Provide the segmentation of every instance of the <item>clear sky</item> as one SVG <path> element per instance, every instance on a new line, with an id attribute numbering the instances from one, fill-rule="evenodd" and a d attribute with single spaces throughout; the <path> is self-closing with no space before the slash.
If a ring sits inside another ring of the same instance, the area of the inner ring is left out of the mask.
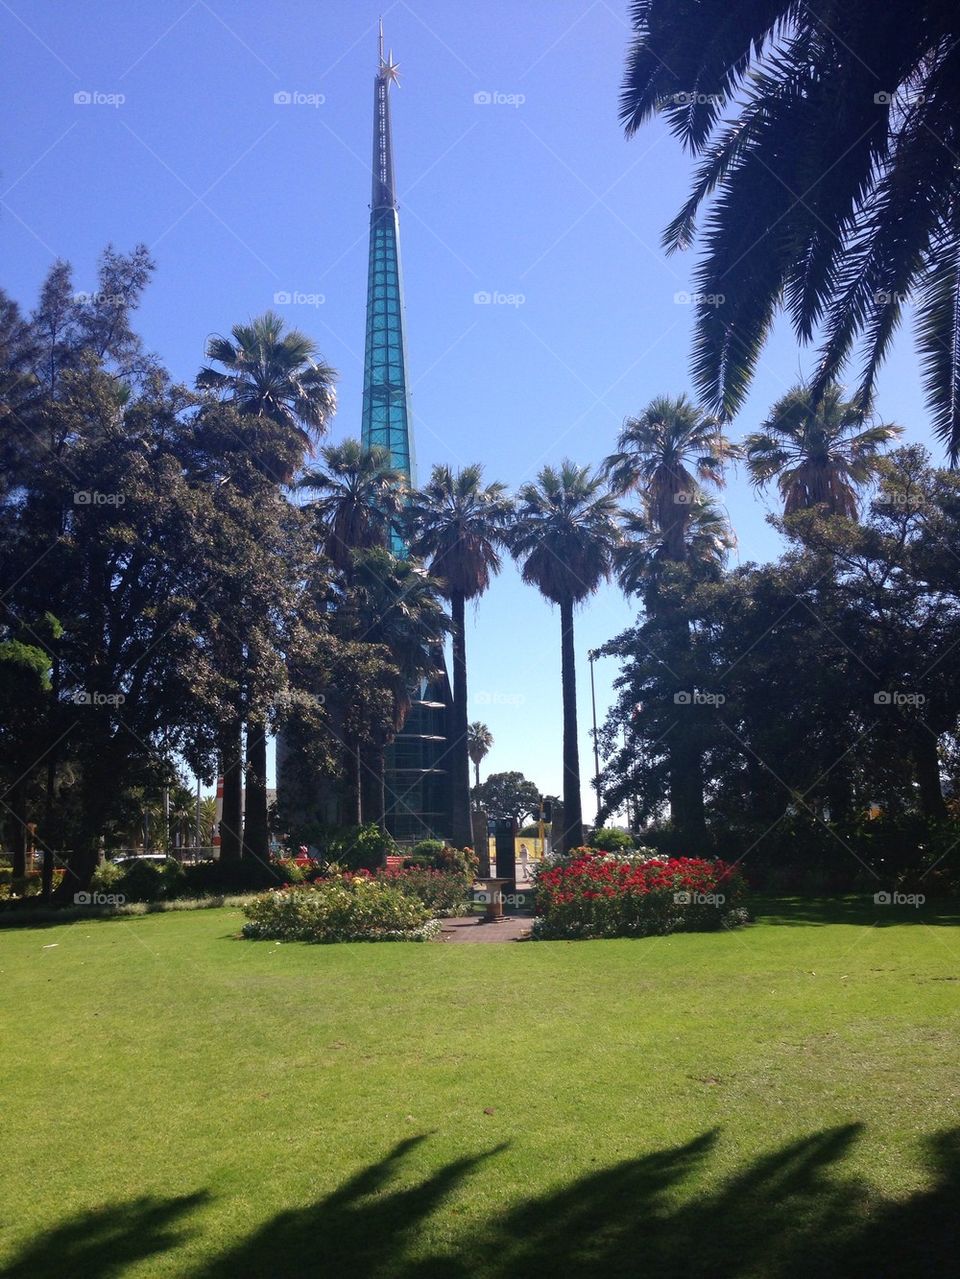
<path id="1" fill-rule="evenodd" d="M 517 485 L 564 456 L 594 464 L 612 450 L 620 423 L 656 394 L 687 391 L 691 308 L 684 300 L 695 257 L 663 255 L 658 236 L 686 193 L 691 161 L 657 122 L 628 142 L 616 122 L 619 82 L 629 31 L 624 0 L 398 0 L 381 11 L 403 82 L 392 98 L 418 470 L 424 479 L 433 463 L 483 462 L 489 478 Z M 207 337 L 274 305 L 276 293 L 299 298 L 276 309 L 312 336 L 342 377 L 332 439 L 359 435 L 377 5 L 359 0 L 152 0 L 1 0 L 0 17 L 6 107 L 0 125 L 0 284 L 28 308 L 55 257 L 74 263 L 78 290 L 92 289 L 96 257 L 104 245 L 149 244 L 159 267 L 139 317 L 139 330 L 177 378 L 193 380 Z M 559 617 L 508 566 L 469 618 L 470 718 L 487 721 L 497 741 L 483 771 L 519 769 L 546 791 L 560 791 Z M 585 814 L 594 813 L 587 653 L 631 622 L 635 611 L 611 584 L 586 605 L 577 622 Z M 881 378 L 878 410 L 906 427 L 905 440 L 931 444 L 911 336 L 906 328 Z M 750 399 L 730 433 L 740 439 L 811 362 L 781 325 L 767 349 Z M 745 561 L 775 556 L 779 539 L 764 521 L 774 502 L 754 494 L 742 474 L 732 476 L 724 497 Z M 596 665 L 600 714 L 608 702 L 614 673 L 609 659 Z"/>

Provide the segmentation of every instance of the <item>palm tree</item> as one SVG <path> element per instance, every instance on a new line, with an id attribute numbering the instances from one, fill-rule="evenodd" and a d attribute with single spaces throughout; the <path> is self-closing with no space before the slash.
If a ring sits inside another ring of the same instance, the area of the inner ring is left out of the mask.
<path id="1" fill-rule="evenodd" d="M 807 388 L 797 385 L 777 401 L 758 431 L 747 436 L 745 443 L 747 460 L 754 485 L 761 488 L 775 478 L 788 515 L 822 504 L 828 513 L 856 519 L 858 515 L 857 494 L 877 475 L 881 449 L 903 429 L 891 424 L 868 424 L 869 411 L 860 402 L 843 400 L 843 388 L 831 383 L 816 402 Z"/>
<path id="2" fill-rule="evenodd" d="M 320 451 L 324 466 L 306 471 L 298 482 L 301 488 L 318 492 L 322 495 L 309 504 L 315 514 L 322 533 L 324 554 L 342 571 L 349 571 L 355 551 L 387 545 L 392 524 L 403 510 L 402 474 L 391 466 L 389 452 L 378 446 L 366 448 L 357 440 L 349 439 L 339 444 L 326 446 Z"/>
<path id="3" fill-rule="evenodd" d="M 369 797 L 362 811 L 366 820 L 374 819 L 385 829 L 386 804 L 385 785 L 385 749 L 403 727 L 412 705 L 411 690 L 437 673 L 440 648 L 449 625 L 441 600 L 441 585 L 415 560 L 396 557 L 383 547 L 354 552 L 354 570 L 348 610 L 355 619 L 358 641 L 383 647 L 391 657 L 385 692 L 391 704 L 390 727 L 374 744 L 374 760 L 367 772 L 369 785 L 360 787 Z"/>
<path id="4" fill-rule="evenodd" d="M 720 489 L 724 485 L 723 464 L 739 455 L 737 448 L 724 437 L 716 418 L 705 414 L 684 395 L 678 397 L 662 396 L 655 397 L 638 416 L 625 421 L 618 439 L 617 452 L 606 459 L 604 466 L 614 492 L 620 496 L 635 491 L 642 493 L 654 525 L 663 539 L 665 553 L 670 559 L 682 560 L 686 552 L 686 533 L 694 503 L 704 482 Z"/>
<path id="5" fill-rule="evenodd" d="M 717 525 L 716 512 L 700 485 L 724 486 L 724 465 L 739 455 L 739 450 L 726 439 L 716 418 L 703 413 L 688 397 L 659 396 L 652 400 L 639 416 L 626 421 L 618 439 L 618 452 L 607 458 L 604 466 L 617 493 L 639 492 L 643 511 L 627 517 L 627 532 L 633 536 L 620 555 L 618 570 L 623 589 L 642 589 L 648 614 L 657 618 L 664 631 L 664 642 L 675 655 L 676 679 L 675 695 L 684 692 L 683 658 L 691 643 L 687 617 L 677 615 L 675 597 L 661 589 L 673 565 L 692 564 L 694 551 L 711 561 L 711 539 L 721 537 L 714 553 L 723 549 L 724 537 Z M 665 742 L 669 757 L 671 818 L 681 835 L 695 847 L 705 836 L 702 758 L 688 733 L 672 733 Z"/>
<path id="6" fill-rule="evenodd" d="M 690 245 L 705 203 L 711 203 L 698 272 L 694 367 L 698 389 L 709 406 L 730 416 L 741 406 L 775 314 L 783 305 L 801 342 L 823 334 L 814 399 L 835 379 L 856 344 L 863 344 L 862 377 L 856 396 L 865 408 L 907 301 L 916 301 L 916 328 L 929 409 L 954 465 L 960 457 L 960 208 L 956 190 L 956 157 L 960 150 L 960 10 L 939 0 L 850 0 L 841 6 L 779 0 L 763 5 L 676 4 L 676 0 L 632 0 L 634 36 L 623 84 L 621 116 L 629 135 L 657 112 L 699 161 L 688 201 L 663 235 L 670 251 Z"/>
<path id="7" fill-rule="evenodd" d="M 231 340 L 217 335 L 207 343 L 206 358 L 221 365 L 223 371 L 205 365 L 196 378 L 198 388 L 217 391 L 243 415 L 281 428 L 280 442 L 258 431 L 250 448 L 263 471 L 279 484 L 288 483 L 314 441 L 322 436 L 335 409 L 335 371 L 319 359 L 315 343 L 296 328 L 284 332 L 284 321 L 269 310 L 246 325 L 233 326 Z M 267 726 L 265 708 L 249 714 L 247 729 L 246 796 L 242 847 L 266 866 L 269 856 L 269 828 L 266 783 Z M 224 766 L 224 830 L 229 833 L 229 844 L 222 848 L 221 856 L 234 845 L 241 825 L 241 758 L 231 739 L 225 750 L 229 760 Z M 239 736 L 239 728 L 230 728 L 230 737 Z"/>
<path id="8" fill-rule="evenodd" d="M 478 720 L 469 724 L 467 734 L 469 756 L 475 767 L 475 784 L 478 788 L 480 784 L 480 765 L 494 744 L 494 738 L 488 726 Z"/>
<path id="9" fill-rule="evenodd" d="M 639 512 L 625 512 L 622 519 L 624 542 L 616 551 L 614 561 L 618 582 L 625 593 L 649 597 L 658 596 L 664 574 L 675 559 L 667 553 L 665 541 L 648 508 Z M 689 505 L 683 560 L 698 577 L 715 577 L 724 565 L 728 554 L 738 543 L 724 511 L 709 497 L 699 492 Z"/>
<path id="10" fill-rule="evenodd" d="M 522 567 L 523 581 L 536 586 L 547 600 L 559 605 L 561 622 L 561 664 L 563 720 L 563 796 L 564 820 L 559 845 L 562 852 L 583 843 L 576 696 L 576 681 L 573 616 L 575 606 L 594 593 L 611 572 L 614 552 L 620 541 L 616 502 L 600 476 L 565 459 L 557 469 L 548 465 L 541 470 L 535 483 L 524 484 L 517 495 L 517 510 L 511 534 L 511 551 Z"/>
<path id="11" fill-rule="evenodd" d="M 465 601 L 480 598 L 501 566 L 500 548 L 504 544 L 511 508 L 503 483 L 484 484 L 482 467 L 475 463 L 454 474 L 447 465 L 435 465 L 426 488 L 412 494 L 408 511 L 412 553 L 426 561 L 431 575 L 438 579 L 451 606 L 453 667 L 453 707 L 454 727 L 450 746 L 453 780 L 453 842 L 459 846 L 473 845 L 470 808 L 465 633 Z"/>
<path id="12" fill-rule="evenodd" d="M 196 378 L 198 388 L 220 392 L 242 415 L 265 419 L 285 429 L 286 440 L 298 451 L 300 464 L 312 444 L 324 434 L 336 407 L 336 371 L 319 359 L 315 342 L 297 329 L 284 330 L 284 321 L 270 310 L 248 324 L 235 326 L 231 331 L 233 341 L 217 335 L 208 341 L 206 358 L 223 366 L 224 372 L 205 365 Z M 259 463 L 280 483 L 290 482 L 291 468 L 285 459 L 274 463 L 268 447 L 255 449 Z"/>

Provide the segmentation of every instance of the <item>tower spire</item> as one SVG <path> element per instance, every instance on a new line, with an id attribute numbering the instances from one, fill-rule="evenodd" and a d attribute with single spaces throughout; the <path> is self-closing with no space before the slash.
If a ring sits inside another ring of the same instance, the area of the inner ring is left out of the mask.
<path id="1" fill-rule="evenodd" d="M 408 387 L 398 209 L 395 186 L 389 89 L 398 79 L 392 50 L 385 56 L 382 18 L 379 24 L 379 63 L 374 83 L 374 125 L 363 409 L 361 440 L 366 446 L 379 445 L 389 452 L 392 466 L 411 481 L 413 465 Z"/>

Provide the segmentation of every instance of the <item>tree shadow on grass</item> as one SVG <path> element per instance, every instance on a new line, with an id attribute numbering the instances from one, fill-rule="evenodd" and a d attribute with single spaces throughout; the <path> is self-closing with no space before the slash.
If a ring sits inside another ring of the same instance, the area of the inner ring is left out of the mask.
<path id="1" fill-rule="evenodd" d="M 13 1264 L 2 1272 L 5 1279 L 105 1279 L 124 1274 L 130 1265 L 168 1251 L 181 1243 L 187 1234 L 178 1224 L 182 1217 L 210 1200 L 209 1193 L 200 1192 L 174 1198 L 143 1197 L 125 1203 L 109 1205 L 77 1214 L 49 1230 L 27 1245 Z M 9 1199 L 5 1206 L 7 1217 L 15 1216 L 15 1204 Z"/>
<path id="2" fill-rule="evenodd" d="M 719 1182 L 701 1180 L 715 1154 L 717 1132 L 708 1132 L 686 1144 L 602 1168 L 558 1189 L 514 1204 L 465 1235 L 443 1211 L 446 1199 L 505 1147 L 455 1161 L 413 1182 L 397 1185 L 406 1158 L 425 1138 L 411 1138 L 313 1205 L 280 1213 L 228 1250 L 188 1274 L 195 1279 L 461 1279 L 557 1279 L 622 1279 L 648 1275 L 652 1279 L 810 1279 L 911 1279 L 954 1272 L 960 1244 L 960 1129 L 927 1140 L 923 1164 L 931 1186 L 903 1200 L 885 1199 L 842 1167 L 862 1128 L 854 1124 L 811 1135 L 751 1160 Z M 178 1245 L 173 1221 L 206 1198 L 198 1195 L 170 1201 L 142 1200 L 69 1221 L 26 1250 L 6 1275 L 10 1279 L 53 1276 L 87 1279 L 123 1274 L 126 1266 Z M 432 1231 L 451 1238 L 447 1248 L 428 1250 L 421 1235 L 429 1217 Z"/>
<path id="3" fill-rule="evenodd" d="M 791 897 L 754 899 L 750 904 L 751 913 L 759 922 L 770 925 L 822 926 L 840 924 L 880 927 L 905 924 L 960 925 L 960 903 L 954 900 L 929 898 L 919 906 L 875 903 L 873 894 L 868 894 L 831 898 L 811 898 Z"/>

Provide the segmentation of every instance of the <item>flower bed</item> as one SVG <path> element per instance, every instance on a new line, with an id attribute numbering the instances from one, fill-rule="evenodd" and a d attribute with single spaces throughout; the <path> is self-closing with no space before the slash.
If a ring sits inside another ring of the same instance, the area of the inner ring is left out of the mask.
<path id="1" fill-rule="evenodd" d="M 355 875 L 338 877 L 303 886 L 291 886 L 260 895 L 242 909 L 248 920 L 243 927 L 243 936 L 252 939 L 292 940 L 317 942 L 405 940 L 422 941 L 436 936 L 440 927 L 428 908 L 415 897 L 386 882 L 367 876 Z"/>
<path id="2" fill-rule="evenodd" d="M 743 903 L 746 887 L 739 870 L 721 861 L 696 858 L 661 858 L 644 851 L 634 854 L 613 854 L 583 847 L 536 870 L 537 917 L 532 935 L 539 939 L 634 937 L 685 931 L 703 931 L 745 923 L 747 918 Z"/>

